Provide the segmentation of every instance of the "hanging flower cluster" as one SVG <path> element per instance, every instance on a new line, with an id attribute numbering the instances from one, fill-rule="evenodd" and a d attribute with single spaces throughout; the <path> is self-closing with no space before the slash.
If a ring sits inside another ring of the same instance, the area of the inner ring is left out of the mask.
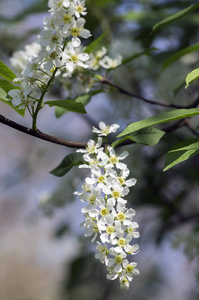
<path id="1" fill-rule="evenodd" d="M 110 58 L 107 54 L 107 49 L 104 47 L 96 50 L 88 55 L 85 51 L 86 47 L 81 44 L 80 38 L 88 39 L 91 35 L 89 31 L 84 28 L 85 23 L 85 19 L 83 18 L 86 14 L 85 0 L 49 0 L 48 4 L 50 16 L 45 18 L 43 22 L 44 29 L 38 37 L 36 42 L 25 46 L 25 49 L 14 52 L 10 60 L 11 66 L 19 77 L 14 80 L 21 83 L 21 89 L 10 90 L 9 95 L 11 96 L 13 106 L 20 108 L 24 108 L 27 106 L 33 106 L 37 100 L 38 92 L 48 91 L 52 84 L 52 76 L 57 78 L 62 84 L 63 88 L 67 88 L 69 94 L 74 83 L 75 92 L 79 91 L 80 93 L 88 92 L 92 87 L 95 82 L 93 75 L 93 71 L 108 69 L 113 69 L 122 63 L 122 58 L 120 54 L 115 58 Z M 72 98 L 77 95 L 69 95 Z M 88 72 L 84 72 L 87 68 Z M 75 83 L 71 80 L 74 79 Z"/>
<path id="2" fill-rule="evenodd" d="M 128 156 L 128 152 L 126 151 L 119 155 L 116 154 L 114 149 L 110 146 L 102 147 L 102 136 L 106 137 L 111 133 L 116 132 L 119 125 L 115 124 L 108 126 L 103 122 L 99 122 L 99 129 L 93 127 L 93 132 L 97 134 L 98 138 L 97 142 L 90 139 L 85 150 L 77 150 L 77 152 L 84 153 L 83 157 L 86 163 L 78 167 L 82 168 L 86 168 L 90 169 L 91 175 L 85 179 L 81 192 L 75 192 L 79 197 L 81 201 L 87 204 L 82 210 L 84 217 L 84 221 L 81 225 L 85 230 L 84 236 L 92 236 L 92 242 L 97 241 L 97 252 L 95 257 L 105 264 L 108 273 L 106 278 L 112 280 L 119 278 L 120 284 L 122 288 L 129 288 L 130 281 L 132 281 L 134 275 L 138 275 L 140 271 L 136 268 L 137 263 L 128 261 L 128 255 L 133 255 L 138 253 L 140 247 L 136 244 L 130 244 L 133 238 L 139 238 L 139 232 L 137 232 L 138 224 L 132 220 L 135 215 L 135 209 L 125 207 L 128 201 L 123 198 L 129 193 L 129 187 L 136 185 L 136 179 L 133 178 L 127 179 L 130 172 L 126 165 L 122 161 Z"/>
<path id="3" fill-rule="evenodd" d="M 90 37 L 90 31 L 84 28 L 85 20 L 82 16 L 86 15 L 85 0 L 49 0 L 48 3 L 50 16 L 45 18 L 43 23 L 44 28 L 39 37 L 38 35 L 36 46 L 34 43 L 34 51 L 30 52 L 25 66 L 19 78 L 16 78 L 15 81 L 21 82 L 21 89 L 15 89 L 8 92 L 11 97 L 13 106 L 20 108 L 24 108 L 29 105 L 34 107 L 39 89 L 42 96 L 46 93 L 51 86 L 54 78 L 61 70 L 65 69 L 65 72 L 72 72 L 76 66 L 80 66 L 84 68 L 88 68 L 87 62 L 90 56 L 86 53 L 83 53 L 78 49 L 81 45 L 80 37 L 86 39 Z"/>

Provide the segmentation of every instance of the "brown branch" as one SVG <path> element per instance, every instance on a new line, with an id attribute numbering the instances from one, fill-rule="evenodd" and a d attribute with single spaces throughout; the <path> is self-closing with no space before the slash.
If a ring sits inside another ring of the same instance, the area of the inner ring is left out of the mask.
<path id="1" fill-rule="evenodd" d="M 128 91 L 119 86 L 114 83 L 113 83 L 106 78 L 102 78 L 101 80 L 100 78 L 100 83 L 105 84 L 112 87 L 116 89 L 121 93 L 129 96 L 135 98 L 139 99 L 149 104 L 154 105 L 170 108 L 185 109 L 193 108 L 197 106 L 199 103 L 199 98 L 197 98 L 194 102 L 187 106 L 183 106 L 172 104 L 164 103 L 152 100 L 147 99 L 141 96 Z"/>
<path id="2" fill-rule="evenodd" d="M 160 241 L 161 241 L 163 236 L 167 231 L 175 229 L 180 226 L 190 222 L 190 223 L 194 223 L 199 221 L 199 213 L 197 213 L 197 212 L 190 215 L 185 216 L 187 215 L 175 214 L 173 217 L 173 219 L 171 219 L 164 223 L 164 224 L 160 229 L 158 232 L 157 236 L 157 240 Z"/>
<path id="3" fill-rule="evenodd" d="M 2 123 L 6 125 L 24 133 L 49 142 L 60 145 L 72 148 L 84 148 L 88 145 L 87 144 L 82 142 L 75 142 L 62 139 L 46 134 L 37 129 L 35 130 L 29 128 L 19 124 L 7 118 L 0 114 L 0 123 Z M 194 130 L 189 123 L 188 119 L 183 119 L 178 121 L 172 125 L 161 129 L 167 133 L 169 133 L 183 126 L 187 126 L 192 132 L 192 133 L 198 137 L 199 133 Z M 199 103 L 199 98 L 197 98 L 192 104 L 188 106 L 182 108 L 191 108 L 196 107 Z M 134 143 L 136 143 L 130 140 L 127 140 L 122 143 L 118 145 L 120 146 L 129 145 Z M 134 95 L 122 89 L 125 93 L 126 94 Z M 152 101 L 153 103 L 159 105 L 158 102 Z M 115 85 L 111 83 L 111 85 L 115 86 Z M 145 99 L 147 102 L 150 101 Z M 143 101 L 144 98 L 141 97 Z M 167 106 L 170 107 L 172 106 Z"/>
<path id="4" fill-rule="evenodd" d="M 160 130 L 167 132 L 165 133 L 169 133 L 183 126 L 185 126 L 186 122 L 186 119 L 182 119 L 178 121 L 172 125 L 164 128 Z"/>
<path id="5" fill-rule="evenodd" d="M 198 132 L 194 129 L 192 127 L 189 120 L 188 119 L 184 120 L 186 121 L 185 126 L 197 137 L 199 137 L 199 132 Z"/>
<path id="6" fill-rule="evenodd" d="M 2 123 L 6 125 L 24 133 L 49 142 L 72 148 L 85 148 L 87 144 L 86 143 L 76 142 L 60 139 L 50 135 L 44 133 L 38 130 L 34 130 L 19 124 L 13 121 L 6 118 L 2 115 L 0 113 L 0 123 Z"/>
<path id="7" fill-rule="evenodd" d="M 2 123 L 21 132 L 52 143 L 72 148 L 84 148 L 88 145 L 87 144 L 82 142 L 75 142 L 61 139 L 44 133 L 37 129 L 35 130 L 29 128 L 19 124 L 7 118 L 0 114 L 0 123 Z M 185 125 L 186 125 L 185 119 L 183 119 L 170 126 L 163 129 L 161 129 L 167 133 L 169 133 Z M 123 146 L 133 144 L 136 142 L 129 140 L 127 140 L 117 146 Z"/>

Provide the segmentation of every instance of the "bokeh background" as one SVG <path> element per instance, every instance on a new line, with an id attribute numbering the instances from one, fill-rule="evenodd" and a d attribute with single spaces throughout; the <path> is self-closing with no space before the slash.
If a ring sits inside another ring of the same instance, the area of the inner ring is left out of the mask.
<path id="1" fill-rule="evenodd" d="M 128 291 L 120 291 L 119 283 L 106 280 L 104 266 L 94 259 L 95 248 L 84 235 L 79 223 L 83 221 L 81 213 L 82 203 L 72 194 L 80 188 L 86 173 L 76 167 L 63 178 L 54 177 L 49 172 L 58 165 L 66 155 L 75 151 L 65 147 L 49 143 L 26 135 L 0 123 L 0 300 L 65 300 L 69 299 L 102 300 L 136 299 L 143 300 L 195 300 L 199 299 L 198 270 L 199 238 L 199 160 L 196 156 L 166 172 L 162 172 L 166 153 L 172 146 L 186 138 L 194 138 L 193 134 L 186 128 L 179 129 L 165 136 L 158 145 L 152 147 L 140 145 L 134 145 L 118 148 L 119 152 L 125 150 L 129 150 L 128 165 L 132 174 L 138 181 L 128 197 L 129 205 L 137 210 L 135 220 L 139 223 L 141 236 L 139 240 L 140 252 L 133 258 L 138 264 L 141 275 L 135 278 Z M 182 88 L 175 97 L 173 91 L 182 79 L 194 68 L 198 65 L 199 55 L 196 51 L 181 58 L 165 70 L 161 71 L 164 61 L 177 51 L 198 42 L 198 10 L 155 34 L 150 35 L 153 25 L 168 15 L 195 3 L 195 1 L 111 0 L 87 0 L 88 13 L 86 17 L 86 26 L 93 35 L 89 42 L 108 30 L 105 42 L 111 57 L 121 54 L 125 58 L 151 47 L 159 49 L 147 56 L 143 56 L 108 74 L 111 80 L 126 89 L 151 99 L 169 103 L 187 105 L 198 97 L 198 83 L 186 90 Z M 117 123 L 124 129 L 128 123 L 145 118 L 166 110 L 114 92 L 107 89 L 107 93 L 97 94 L 87 106 L 88 115 L 84 116 L 69 112 L 57 120 L 53 109 L 44 108 L 39 116 L 38 127 L 43 132 L 70 140 L 87 142 L 91 136 L 92 125 L 102 120 L 108 124 Z M 26 44 L 34 41 L 42 28 L 43 17 L 47 15 L 47 1 L 19 0 L 0 0 L 0 59 L 8 64 L 10 58 L 16 50 L 23 49 Z M 31 120 L 27 113 L 24 119 L 4 103 L 0 103 L 1 114 L 21 124 L 31 127 Z M 59 97 L 60 86 L 58 82 L 48 98 Z M 194 117 L 191 124 L 196 127 L 199 119 Z M 78 94 L 78 90 L 72 91 Z"/>

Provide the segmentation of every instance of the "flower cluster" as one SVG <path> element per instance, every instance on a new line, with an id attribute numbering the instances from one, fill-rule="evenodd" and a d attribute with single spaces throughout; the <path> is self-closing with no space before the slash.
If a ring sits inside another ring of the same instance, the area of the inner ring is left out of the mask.
<path id="1" fill-rule="evenodd" d="M 49 0 L 48 3 L 50 16 L 45 18 L 43 23 L 44 27 L 39 37 L 38 35 L 36 46 L 34 43 L 33 51 L 30 52 L 26 62 L 25 67 L 20 75 L 20 77 L 15 79 L 15 81 L 21 82 L 21 89 L 15 89 L 10 91 L 9 94 L 12 99 L 12 104 L 19 108 L 23 108 L 29 105 L 34 107 L 39 89 L 41 92 L 41 97 L 49 88 L 55 75 L 64 70 L 70 74 L 76 66 L 80 66 L 84 68 L 88 68 L 87 62 L 90 56 L 86 53 L 82 53 L 79 49 L 81 42 L 80 38 L 89 38 L 91 34 L 88 30 L 84 28 L 85 20 L 82 16 L 86 15 L 85 0 Z M 13 62 L 16 62 L 15 57 Z"/>
<path id="2" fill-rule="evenodd" d="M 111 133 L 116 131 L 119 125 L 115 124 L 108 126 L 103 122 L 99 122 L 99 129 L 93 127 L 93 132 L 98 134 L 98 138 L 97 142 L 90 139 L 85 150 L 81 149 L 76 151 L 84 153 L 83 157 L 86 163 L 78 167 L 90 169 L 91 175 L 85 179 L 81 192 L 75 192 L 79 197 L 81 201 L 87 204 L 82 210 L 84 217 L 84 221 L 81 225 L 85 230 L 84 236 L 92 236 L 92 242 L 97 241 L 97 252 L 95 257 L 105 264 L 108 273 L 107 278 L 111 280 L 119 278 L 120 284 L 122 288 L 129 288 L 130 281 L 132 281 L 134 275 L 138 275 L 140 271 L 136 268 L 137 263 L 128 261 L 128 255 L 133 255 L 139 252 L 139 246 L 136 244 L 130 244 L 133 238 L 139 238 L 139 232 L 137 232 L 138 224 L 132 220 L 135 215 L 135 209 L 125 207 L 128 201 L 123 198 L 129 193 L 129 188 L 135 185 L 136 179 L 133 178 L 127 179 L 130 172 L 126 165 L 122 161 L 128 156 L 128 152 L 125 151 L 119 155 L 116 154 L 114 149 L 110 146 L 104 148 L 102 144 L 102 136 L 106 137 Z"/>
<path id="3" fill-rule="evenodd" d="M 118 57 L 113 59 L 106 55 L 107 51 L 108 50 L 104 47 L 100 48 L 102 49 L 96 51 L 95 53 L 91 53 L 90 56 L 90 58 L 88 62 L 89 66 L 92 70 L 97 70 L 101 67 L 105 69 L 113 69 L 120 65 L 122 63 L 122 59 L 121 55 L 118 55 Z"/>

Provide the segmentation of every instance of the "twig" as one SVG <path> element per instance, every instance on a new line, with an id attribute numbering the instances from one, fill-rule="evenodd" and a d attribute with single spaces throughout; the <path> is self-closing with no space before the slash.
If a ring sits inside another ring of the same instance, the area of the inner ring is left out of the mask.
<path id="1" fill-rule="evenodd" d="M 13 121 L 6 118 L 2 115 L 0 113 L 0 123 L 2 123 L 6 125 L 24 133 L 49 142 L 72 148 L 85 148 L 87 144 L 86 143 L 76 142 L 60 139 L 50 135 L 44 133 L 38 130 L 39 129 L 34 130 L 19 124 Z"/>
<path id="2" fill-rule="evenodd" d="M 44 133 L 37 129 L 35 130 L 29 128 L 19 124 L 7 118 L 0 114 L 0 123 L 2 123 L 6 125 L 24 133 L 35 137 L 52 143 L 72 148 L 84 148 L 88 145 L 87 144 L 82 142 L 75 142 L 61 139 Z M 161 129 L 167 133 L 171 132 L 185 125 L 185 120 L 181 120 L 170 126 L 163 129 Z M 129 140 L 127 140 L 122 143 L 117 146 L 120 146 L 133 144 L 136 142 Z"/>
<path id="3" fill-rule="evenodd" d="M 199 137 L 199 132 L 198 132 L 192 128 L 191 124 L 190 126 L 190 122 L 187 118 L 185 121 L 185 125 L 195 136 Z"/>
<path id="4" fill-rule="evenodd" d="M 186 119 L 182 119 L 178 121 L 172 125 L 164 128 L 160 130 L 167 132 L 165 133 L 169 133 L 185 125 L 186 123 Z"/>
<path id="5" fill-rule="evenodd" d="M 114 83 L 113 83 L 106 78 L 102 78 L 101 80 L 100 78 L 100 83 L 108 85 L 115 88 L 116 89 L 121 93 L 129 96 L 135 98 L 139 99 L 143 101 L 152 105 L 155 105 L 169 108 L 186 109 L 197 107 L 197 106 L 199 103 L 199 98 L 197 98 L 194 102 L 187 106 L 183 106 L 172 104 L 164 103 L 152 100 L 147 99 L 141 96 L 128 91 L 119 86 Z"/>

